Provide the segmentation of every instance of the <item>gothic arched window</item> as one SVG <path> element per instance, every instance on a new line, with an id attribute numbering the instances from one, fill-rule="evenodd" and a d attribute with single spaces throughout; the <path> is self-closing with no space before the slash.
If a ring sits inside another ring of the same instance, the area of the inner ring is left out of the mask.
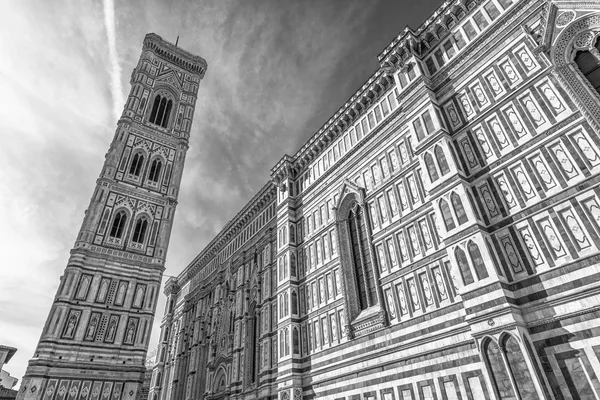
<path id="1" fill-rule="evenodd" d="M 467 248 L 473 266 L 478 279 L 480 280 L 488 277 L 488 273 L 482 255 L 476 243 L 469 241 Z"/>
<path id="2" fill-rule="evenodd" d="M 465 253 L 462 249 L 457 247 L 455 250 L 455 256 L 463 282 L 465 286 L 470 284 L 474 282 L 474 281 Z"/>
<path id="3" fill-rule="evenodd" d="M 439 205 L 440 203 L 440 209 L 444 222 L 446 230 L 449 231 L 455 228 L 456 226 L 453 219 L 448 203 L 445 199 L 441 199 Z"/>
<path id="4" fill-rule="evenodd" d="M 452 205 L 456 215 L 459 226 L 468 221 L 468 218 L 464 209 L 463 204 L 458 194 L 454 193 L 452 193 L 451 198 Z"/>
<path id="5" fill-rule="evenodd" d="M 133 158 L 130 166 L 129 173 L 136 176 L 139 176 L 140 174 L 144 159 L 144 156 L 140 153 L 136 153 Z"/>
<path id="6" fill-rule="evenodd" d="M 497 344 L 492 340 L 488 340 L 483 347 L 486 363 L 490 371 L 490 376 L 492 383 L 493 389 L 501 399 L 517 399 L 511 383 L 510 376 L 502 356 L 501 350 Z"/>
<path id="7" fill-rule="evenodd" d="M 148 176 L 148 180 L 156 183 L 158 182 L 162 166 L 162 163 L 160 159 L 157 158 L 152 161 L 150 170 Z"/>
<path id="8" fill-rule="evenodd" d="M 437 145 L 436 144 L 434 151 L 437 162 L 440 169 L 441 173 L 442 176 L 446 174 L 450 171 L 448 163 L 444 153 L 441 147 Z"/>
<path id="9" fill-rule="evenodd" d="M 292 331 L 293 338 L 292 336 L 293 352 L 295 354 L 300 354 L 300 341 L 299 332 L 297 327 L 294 327 Z"/>
<path id="10" fill-rule="evenodd" d="M 507 334 L 502 340 L 503 346 L 500 348 L 505 352 L 510 372 L 515 382 L 515 385 L 522 399 L 539 399 L 530 373 L 522 351 L 515 337 Z"/>
<path id="11" fill-rule="evenodd" d="M 439 179 L 439 175 L 436 168 L 432 155 L 429 153 L 425 153 L 424 158 L 425 163 L 431 183 Z"/>
<path id="12" fill-rule="evenodd" d="M 132 242 L 141 244 L 144 242 L 145 236 L 147 230 L 148 222 L 146 218 L 140 218 L 136 222 L 132 238 Z"/>
<path id="13" fill-rule="evenodd" d="M 119 211 L 116 215 L 113 221 L 113 223 L 110 232 L 110 236 L 118 239 L 122 238 L 127 218 L 127 214 L 123 211 Z"/>
<path id="14" fill-rule="evenodd" d="M 170 115 L 173 104 L 173 101 L 164 97 L 158 94 L 155 98 L 149 120 L 149 122 L 162 127 L 167 128 Z"/>
<path id="15" fill-rule="evenodd" d="M 600 48 L 600 40 L 598 40 L 593 48 L 577 52 L 574 60 L 582 73 L 598 93 L 600 93 L 600 56 L 599 52 Z"/>
<path id="16" fill-rule="evenodd" d="M 298 314 L 298 297 L 296 292 L 294 291 L 292 291 L 291 298 L 291 304 L 292 314 Z"/>

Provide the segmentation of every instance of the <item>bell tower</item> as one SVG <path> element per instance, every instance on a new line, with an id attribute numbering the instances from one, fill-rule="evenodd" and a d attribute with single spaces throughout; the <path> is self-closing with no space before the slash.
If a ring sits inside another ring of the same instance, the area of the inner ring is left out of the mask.
<path id="1" fill-rule="evenodd" d="M 163 40 L 157 34 L 147 34 L 144 40 L 141 57 L 131 76 L 131 89 L 87 210 L 34 355 L 30 361 L 18 395 L 18 400 L 135 400 L 139 398 L 145 371 L 145 360 L 162 277 L 189 139 L 199 84 L 206 71 L 207 61 Z"/>

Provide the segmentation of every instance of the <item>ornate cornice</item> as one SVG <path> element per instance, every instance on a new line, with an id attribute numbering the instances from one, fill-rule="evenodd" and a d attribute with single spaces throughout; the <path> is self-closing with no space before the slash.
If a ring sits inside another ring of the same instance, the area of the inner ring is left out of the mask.
<path id="1" fill-rule="evenodd" d="M 204 76 L 207 68 L 207 63 L 202 57 L 194 55 L 164 40 L 158 35 L 154 33 L 149 33 L 144 37 L 143 49 L 152 51 L 159 57 L 187 71 L 197 75 L 201 80 Z"/>

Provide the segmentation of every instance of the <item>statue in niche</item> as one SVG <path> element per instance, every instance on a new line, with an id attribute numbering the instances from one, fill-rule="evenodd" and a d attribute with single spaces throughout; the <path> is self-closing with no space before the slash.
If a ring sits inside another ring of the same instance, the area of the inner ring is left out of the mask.
<path id="1" fill-rule="evenodd" d="M 135 330 L 135 322 L 133 321 L 131 321 L 128 328 L 126 335 L 125 343 L 133 343 L 133 338 Z"/>
<path id="2" fill-rule="evenodd" d="M 89 287 L 90 281 L 89 283 L 89 278 L 88 276 L 84 276 L 81 281 L 78 293 L 77 294 L 77 298 L 79 299 L 83 299 L 86 297 L 87 291 Z"/>
<path id="3" fill-rule="evenodd" d="M 98 317 L 97 315 L 93 315 L 88 327 L 85 338 L 88 340 L 93 340 L 93 336 L 94 336 L 98 321 Z"/>
<path id="4" fill-rule="evenodd" d="M 75 326 L 76 326 L 78 318 L 78 314 L 73 314 L 69 319 L 65 332 L 64 336 L 69 338 L 73 338 Z"/>
<path id="5" fill-rule="evenodd" d="M 117 319 L 112 319 L 109 325 L 109 327 L 107 332 L 106 341 L 113 341 L 116 329 L 116 325 Z"/>

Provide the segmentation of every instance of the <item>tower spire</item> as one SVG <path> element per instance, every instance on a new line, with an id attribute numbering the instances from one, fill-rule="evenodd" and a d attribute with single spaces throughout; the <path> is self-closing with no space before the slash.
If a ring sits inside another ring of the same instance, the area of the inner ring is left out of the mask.
<path id="1" fill-rule="evenodd" d="M 17 398 L 21 400 L 134 400 L 139 398 L 145 371 L 145 362 L 181 180 L 199 84 L 205 73 L 207 65 L 205 60 L 162 40 L 157 34 L 147 34 L 144 40 L 141 56 L 132 76 L 130 92 L 94 192 L 33 357 L 30 361 Z"/>

